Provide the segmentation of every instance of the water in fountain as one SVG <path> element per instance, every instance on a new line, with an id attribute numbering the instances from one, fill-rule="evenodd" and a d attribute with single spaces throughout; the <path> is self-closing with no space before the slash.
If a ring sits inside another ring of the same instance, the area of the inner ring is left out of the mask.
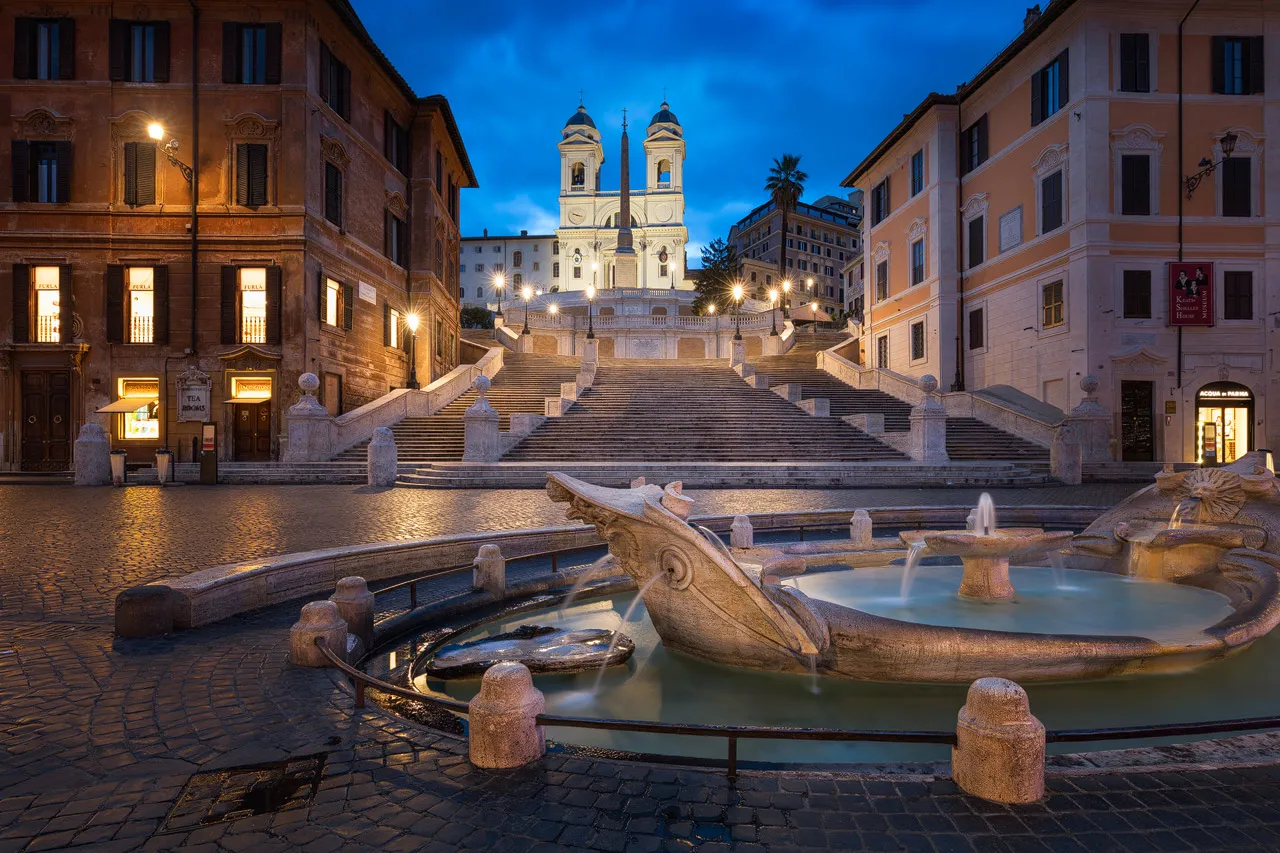
<path id="1" fill-rule="evenodd" d="M 976 515 L 974 531 L 979 536 L 992 536 L 997 529 L 994 502 L 990 495 L 984 492 L 980 496 L 976 509 Z"/>
<path id="2" fill-rule="evenodd" d="M 1181 529 L 1183 521 L 1189 510 L 1198 510 L 1201 502 L 1198 498 L 1193 497 L 1189 497 L 1178 503 L 1175 507 L 1171 516 L 1169 524 L 1169 529 Z"/>
<path id="3" fill-rule="evenodd" d="M 1053 583 L 1055 589 L 1061 590 L 1070 588 L 1067 584 L 1065 578 L 1065 557 L 1062 551 L 1053 551 L 1048 555 L 1053 575 Z"/>
<path id="4" fill-rule="evenodd" d="M 817 668 L 817 654 L 807 654 L 810 673 L 810 692 L 818 696 L 821 692 L 818 681 Z"/>
<path id="5" fill-rule="evenodd" d="M 575 581 L 556 613 L 556 625 L 563 624 L 565 612 L 591 577 L 590 571 L 584 571 L 580 577 Z"/>
<path id="6" fill-rule="evenodd" d="M 925 545 L 924 541 L 918 541 L 910 544 L 902 572 L 900 586 L 900 599 L 905 603 L 909 597 L 910 591 Z"/>
<path id="7" fill-rule="evenodd" d="M 617 644 L 623 629 L 630 620 L 637 607 L 643 603 L 644 595 L 655 582 L 666 579 L 665 573 L 656 573 L 639 589 L 634 599 L 623 615 L 620 626 L 614 633 L 606 654 L 597 673 L 595 681 L 592 687 L 591 693 L 597 692 L 611 656 Z"/>

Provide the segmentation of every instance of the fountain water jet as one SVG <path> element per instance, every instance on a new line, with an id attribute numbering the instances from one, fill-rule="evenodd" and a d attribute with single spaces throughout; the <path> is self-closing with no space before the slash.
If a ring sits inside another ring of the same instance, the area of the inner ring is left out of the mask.
<path id="1" fill-rule="evenodd" d="M 619 626 L 619 630 L 615 631 L 607 653 L 597 673 L 592 689 L 593 693 L 598 691 L 603 676 L 618 640 L 622 635 L 621 630 L 630 620 L 635 610 L 644 600 L 644 595 L 655 582 L 663 578 L 663 575 L 656 575 L 645 583 L 623 615 Z"/>
<path id="2" fill-rule="evenodd" d="M 908 599 L 910 591 L 925 545 L 923 541 L 917 541 L 910 544 L 907 556 L 905 559 L 899 593 L 901 600 L 905 603 Z"/>

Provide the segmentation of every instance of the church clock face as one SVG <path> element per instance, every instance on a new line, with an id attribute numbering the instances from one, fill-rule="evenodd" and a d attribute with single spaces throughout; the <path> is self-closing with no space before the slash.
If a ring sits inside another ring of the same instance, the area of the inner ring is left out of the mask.
<path id="1" fill-rule="evenodd" d="M 575 249 L 573 256 L 573 261 L 575 265 L 580 265 L 582 260 L 582 255 L 580 249 Z"/>

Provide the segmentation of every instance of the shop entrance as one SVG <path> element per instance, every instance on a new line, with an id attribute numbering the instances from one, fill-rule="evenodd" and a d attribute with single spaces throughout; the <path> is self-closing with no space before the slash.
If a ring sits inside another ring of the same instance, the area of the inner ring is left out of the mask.
<path id="1" fill-rule="evenodd" d="M 71 373 L 66 370 L 22 370 L 21 378 L 21 471 L 64 471 L 71 468 Z"/>
<path id="2" fill-rule="evenodd" d="M 262 402 L 248 403 L 237 403 L 233 405 L 234 428 L 234 457 L 236 461 L 269 461 L 271 457 L 271 401 L 267 400 Z"/>
<path id="3" fill-rule="evenodd" d="M 1232 462 L 1252 448 L 1253 440 L 1252 430 L 1254 402 L 1253 394 L 1246 386 L 1230 382 L 1216 382 L 1205 386 L 1197 393 L 1196 408 L 1196 435 L 1195 458 L 1197 462 L 1204 462 L 1205 437 L 1206 425 L 1213 425 L 1209 435 L 1216 440 L 1216 463 L 1223 464 Z"/>

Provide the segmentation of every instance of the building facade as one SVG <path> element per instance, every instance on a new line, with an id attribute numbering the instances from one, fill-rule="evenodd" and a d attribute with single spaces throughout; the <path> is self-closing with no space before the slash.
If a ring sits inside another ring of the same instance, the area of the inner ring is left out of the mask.
<path id="1" fill-rule="evenodd" d="M 833 314 L 843 309 L 848 294 L 845 267 L 859 248 L 859 226 L 862 216 L 859 193 L 854 192 L 847 198 L 827 195 L 811 204 L 800 202 L 787 215 L 788 223 L 786 273 L 779 271 L 782 219 L 781 211 L 772 200 L 758 207 L 730 228 L 728 243 L 734 248 L 742 271 L 741 276 L 749 294 L 759 299 L 767 299 L 769 290 L 780 287 L 783 279 L 792 281 L 792 305 L 816 301 L 823 310 Z"/>
<path id="2" fill-rule="evenodd" d="M 465 237 L 461 239 L 460 276 L 462 300 L 465 306 L 485 306 L 502 300 L 503 306 L 519 304 L 522 287 L 527 284 L 540 294 L 560 291 L 561 257 L 558 238 L 553 234 L 530 235 L 525 229 L 517 236 L 489 236 L 487 229 L 481 237 Z M 501 294 L 495 286 L 495 278 L 502 274 Z"/>
<path id="3" fill-rule="evenodd" d="M 446 99 L 418 97 L 377 49 L 346 0 L 286 0 L 267 9 L 238 12 L 230 5 L 159 3 L 125 9 L 108 4 L 50 3 L 31 14 L 10 3 L 0 14 L 0 49 L 14 57 L 11 75 L 0 86 L 7 117 L 0 169 L 0 400 L 0 466 L 28 470 L 68 469 L 79 425 L 96 421 L 138 463 L 166 446 L 187 462 L 207 423 L 215 425 L 217 454 L 226 461 L 279 458 L 286 408 L 298 398 L 297 377 L 311 371 L 321 378 L 320 398 L 334 414 L 353 409 L 409 382 L 407 317 L 417 314 L 416 375 L 423 385 L 457 364 L 457 278 L 459 190 L 477 184 Z"/>
<path id="4" fill-rule="evenodd" d="M 1144 0 L 1118 5 L 1095 0 L 1060 0 L 1029 14 L 1022 35 L 955 94 L 927 97 L 844 181 L 866 192 L 864 363 L 915 376 L 932 373 L 945 385 L 972 391 L 1005 385 L 1064 411 L 1082 402 L 1081 379 L 1096 375 L 1100 401 L 1112 412 L 1113 454 L 1121 460 L 1186 461 L 1202 459 L 1207 445 L 1219 462 L 1280 441 L 1280 381 L 1274 361 L 1280 305 L 1280 161 L 1265 151 L 1280 131 L 1280 10 L 1272 4 L 1217 2 L 1198 6 L 1178 31 L 1188 4 Z"/>

